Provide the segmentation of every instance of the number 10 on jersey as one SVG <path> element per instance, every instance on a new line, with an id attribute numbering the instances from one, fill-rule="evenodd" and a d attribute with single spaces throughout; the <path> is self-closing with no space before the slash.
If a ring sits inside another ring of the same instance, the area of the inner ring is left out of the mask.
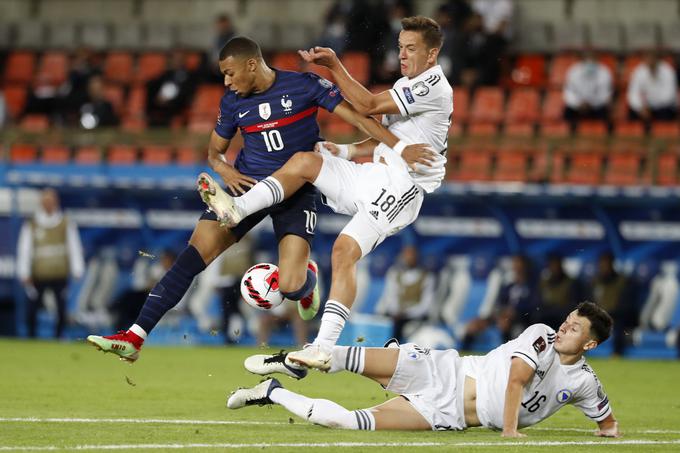
<path id="1" fill-rule="evenodd" d="M 284 146 L 281 134 L 278 130 L 271 130 L 269 131 L 265 131 L 261 132 L 268 152 L 277 151 L 282 150 Z"/>

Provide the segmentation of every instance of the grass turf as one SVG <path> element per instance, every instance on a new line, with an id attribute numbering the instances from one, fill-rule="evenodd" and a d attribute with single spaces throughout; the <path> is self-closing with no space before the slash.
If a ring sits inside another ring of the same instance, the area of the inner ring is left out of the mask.
<path id="1" fill-rule="evenodd" d="M 190 448 L 194 451 L 223 449 L 229 446 L 258 451 L 265 444 L 274 444 L 272 451 L 299 451 L 300 447 L 279 444 L 323 444 L 325 452 L 342 448 L 337 443 L 352 443 L 352 451 L 388 451 L 396 449 L 413 450 L 412 444 L 435 444 L 418 446 L 423 451 L 449 451 L 462 448 L 477 451 L 513 451 L 625 452 L 680 451 L 680 400 L 677 395 L 677 380 L 680 375 L 680 363 L 656 361 L 589 360 L 604 384 L 624 435 L 619 441 L 596 438 L 590 434 L 596 426 L 571 405 L 536 427 L 523 430 L 529 437 L 517 441 L 501 439 L 498 433 L 479 428 L 461 432 L 358 432 L 333 430 L 311 425 L 278 407 L 251 407 L 236 411 L 228 411 L 224 406 L 228 392 L 240 386 L 251 386 L 261 379 L 244 371 L 242 360 L 260 349 L 215 347 L 145 347 L 139 361 L 133 365 L 123 363 L 110 354 L 102 354 L 84 343 L 0 340 L 4 364 L 0 372 L 0 451 L 31 447 L 72 450 L 79 446 L 107 446 L 111 449 L 129 450 L 143 443 L 156 451 Z M 314 372 L 302 381 L 280 378 L 285 387 L 312 397 L 332 399 L 350 409 L 363 408 L 381 403 L 391 396 L 370 380 L 348 373 L 329 375 Z M 236 422 L 232 424 L 155 423 L 151 419 Z M 62 420 L 73 419 L 133 419 L 137 421 L 124 422 L 109 420 L 78 422 Z M 674 442 L 670 444 L 630 444 L 635 441 Z"/>

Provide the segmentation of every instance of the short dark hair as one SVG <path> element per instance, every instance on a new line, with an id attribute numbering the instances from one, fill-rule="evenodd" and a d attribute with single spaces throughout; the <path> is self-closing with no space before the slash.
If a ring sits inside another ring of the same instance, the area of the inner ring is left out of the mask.
<path id="1" fill-rule="evenodd" d="M 252 39 L 242 36 L 238 36 L 229 40 L 222 48 L 219 54 L 219 60 L 221 61 L 230 56 L 234 57 L 253 58 L 262 58 L 261 50 L 258 44 Z"/>
<path id="2" fill-rule="evenodd" d="M 596 304 L 591 302 L 582 302 L 577 307 L 577 312 L 578 316 L 587 318 L 591 324 L 590 331 L 593 338 L 599 345 L 608 339 L 612 332 L 613 320 L 611 316 L 603 308 Z"/>
<path id="3" fill-rule="evenodd" d="M 443 44 L 443 34 L 440 25 L 432 19 L 424 16 L 412 16 L 401 19 L 401 23 L 403 31 L 413 31 L 420 32 L 428 49 L 435 48 L 440 49 Z"/>

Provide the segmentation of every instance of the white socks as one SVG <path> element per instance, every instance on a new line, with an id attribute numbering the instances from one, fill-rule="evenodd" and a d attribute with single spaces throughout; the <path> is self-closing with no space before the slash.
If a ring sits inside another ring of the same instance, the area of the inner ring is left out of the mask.
<path id="1" fill-rule="evenodd" d="M 364 369 L 365 361 L 365 347 L 360 347 L 334 346 L 332 352 L 331 367 L 328 372 L 333 373 L 346 370 L 358 374 L 362 374 Z"/>
<path id="2" fill-rule="evenodd" d="M 301 418 L 316 424 L 328 427 L 335 428 L 359 430 L 375 430 L 375 419 L 372 413 L 368 410 L 362 410 L 350 411 L 331 401 L 323 399 L 314 399 L 303 396 L 282 388 L 276 388 L 271 393 L 269 397 L 271 401 L 282 406 L 294 414 Z"/>
<path id="3" fill-rule="evenodd" d="M 284 200 L 284 191 L 282 186 L 278 180 L 271 175 L 256 184 L 247 192 L 241 196 L 234 197 L 234 202 L 237 209 L 246 217 L 254 213 L 274 205 L 280 203 Z"/>
<path id="4" fill-rule="evenodd" d="M 325 306 L 323 315 L 321 319 L 321 324 L 316 338 L 313 343 L 320 346 L 323 351 L 330 352 L 337 342 L 338 339 L 350 314 L 350 310 L 339 302 L 334 300 L 328 300 Z"/>
<path id="5" fill-rule="evenodd" d="M 147 332 L 137 324 L 133 324 L 128 330 L 134 333 L 138 336 L 144 340 L 146 340 L 147 336 Z"/>

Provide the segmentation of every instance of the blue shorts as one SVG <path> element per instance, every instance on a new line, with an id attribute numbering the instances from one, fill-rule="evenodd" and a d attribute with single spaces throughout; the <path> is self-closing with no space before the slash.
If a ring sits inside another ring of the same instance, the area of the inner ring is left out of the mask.
<path id="1" fill-rule="evenodd" d="M 317 221 L 316 202 L 317 189 L 312 184 L 306 183 L 292 196 L 281 203 L 262 210 L 245 218 L 235 227 L 231 229 L 238 241 L 249 231 L 264 219 L 267 215 L 271 216 L 275 235 L 278 243 L 286 235 L 290 234 L 298 236 L 306 240 L 311 246 Z M 200 220 L 210 220 L 217 221 L 216 213 L 207 210 L 201 215 Z M 227 192 L 233 195 L 227 187 Z"/>

